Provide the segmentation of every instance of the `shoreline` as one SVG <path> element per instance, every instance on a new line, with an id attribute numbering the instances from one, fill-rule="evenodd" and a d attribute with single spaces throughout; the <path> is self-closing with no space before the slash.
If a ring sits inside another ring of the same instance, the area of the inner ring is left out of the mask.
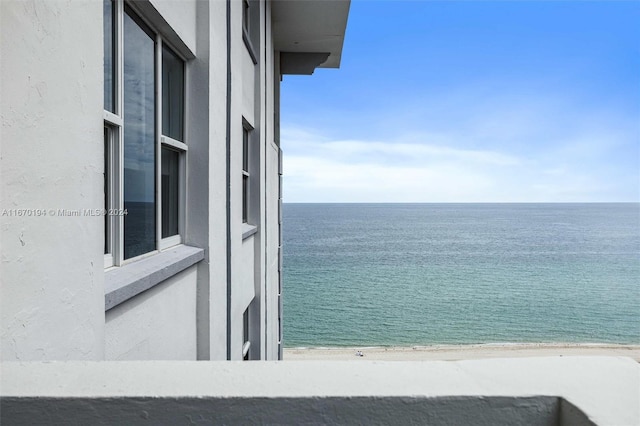
<path id="1" fill-rule="evenodd" d="M 349 360 L 353 361 L 364 360 L 391 361 L 450 361 L 476 359 L 560 356 L 620 356 L 629 357 L 640 363 L 640 344 L 579 343 L 488 343 L 484 344 L 394 346 L 361 346 L 339 347 L 302 347 L 284 348 L 283 361 L 329 360 Z M 363 356 L 357 356 L 356 352 L 361 352 Z"/>

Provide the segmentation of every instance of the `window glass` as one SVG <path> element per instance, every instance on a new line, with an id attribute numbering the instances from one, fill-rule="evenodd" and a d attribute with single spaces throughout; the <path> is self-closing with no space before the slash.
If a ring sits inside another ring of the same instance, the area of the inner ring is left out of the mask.
<path id="1" fill-rule="evenodd" d="M 242 180 L 243 178 L 242 195 L 242 214 L 243 222 L 248 222 L 248 217 L 249 203 L 248 199 L 249 195 L 249 154 L 249 130 L 243 127 L 243 173 Z"/>
<path id="2" fill-rule="evenodd" d="M 242 201 L 243 205 L 242 204 L 243 214 L 243 221 L 244 223 L 248 223 L 248 190 L 249 178 L 247 175 L 243 175 L 243 197 Z"/>
<path id="3" fill-rule="evenodd" d="M 109 197 L 109 182 L 110 176 L 109 172 L 110 166 L 110 131 L 106 126 L 104 129 L 104 175 L 103 173 L 104 181 L 104 209 L 107 210 L 110 208 Z M 110 239 L 109 214 L 104 214 L 104 226 L 105 236 L 104 253 L 106 254 L 110 253 Z"/>
<path id="4" fill-rule="evenodd" d="M 249 130 L 245 128 L 243 128 L 243 171 L 245 172 L 249 172 Z"/>
<path id="5" fill-rule="evenodd" d="M 155 176 L 155 78 L 154 70 L 155 54 L 155 41 L 127 11 L 124 16 L 124 141 L 124 207 L 127 211 L 124 221 L 124 258 L 128 259 L 154 250 L 156 245 Z"/>
<path id="6" fill-rule="evenodd" d="M 247 345 L 249 342 L 249 308 L 247 308 L 244 313 L 243 316 L 243 349 L 242 347 L 243 353 L 243 360 L 249 360 L 249 354 Z"/>
<path id="7" fill-rule="evenodd" d="M 178 224 L 179 200 L 178 196 L 179 186 L 179 153 L 173 150 L 162 147 L 162 162 L 161 166 L 162 172 L 162 238 L 173 236 L 178 234 Z"/>
<path id="8" fill-rule="evenodd" d="M 162 62 L 162 130 L 163 134 L 171 138 L 179 141 L 183 141 L 184 103 L 184 62 L 174 54 L 167 46 L 163 45 Z"/>
<path id="9" fill-rule="evenodd" d="M 103 9 L 104 15 L 103 19 L 104 61 L 104 109 L 115 113 L 115 60 L 115 42 L 114 19 L 115 15 L 114 10 L 115 3 L 111 0 L 103 0 Z"/>

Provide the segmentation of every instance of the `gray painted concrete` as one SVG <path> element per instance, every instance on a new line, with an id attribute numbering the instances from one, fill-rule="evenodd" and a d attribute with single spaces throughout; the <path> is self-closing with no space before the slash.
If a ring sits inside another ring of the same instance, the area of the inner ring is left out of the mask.
<path id="1" fill-rule="evenodd" d="M 500 397 L 442 397 L 430 398 L 409 397 L 358 397 L 350 398 L 332 397 L 310 398 L 142 398 L 101 398 L 94 400 L 71 398 L 60 400 L 49 398 L 5 398 L 2 402 L 1 421 L 7 424 L 36 424 L 41 422 L 50 425 L 87 424 L 97 425 L 202 424 L 235 425 L 270 424 L 275 425 L 370 425 L 416 424 L 436 426 L 471 425 L 511 426 L 515 425 L 538 426 L 596 426 L 581 412 L 574 407 L 568 416 L 564 407 L 572 405 L 561 398 L 551 397 L 524 397 L 520 398 Z"/>

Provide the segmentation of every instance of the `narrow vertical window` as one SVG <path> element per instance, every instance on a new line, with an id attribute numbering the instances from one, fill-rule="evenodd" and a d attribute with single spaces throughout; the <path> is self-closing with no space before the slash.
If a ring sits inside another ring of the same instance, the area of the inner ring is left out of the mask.
<path id="1" fill-rule="evenodd" d="M 163 45 L 162 54 L 162 131 L 163 135 L 182 142 L 184 141 L 184 133 L 183 129 L 184 123 L 184 62 L 165 45 Z"/>
<path id="2" fill-rule="evenodd" d="M 161 185 L 162 189 L 162 238 L 173 236 L 179 234 L 179 224 L 178 220 L 179 204 L 179 158 L 180 154 L 176 151 L 168 148 L 162 147 L 162 168 L 161 166 L 162 179 Z"/>
<path id="3" fill-rule="evenodd" d="M 243 343 L 242 352 L 243 360 L 249 360 L 250 339 L 249 338 L 249 308 L 247 308 L 243 315 Z"/>
<path id="4" fill-rule="evenodd" d="M 111 207 L 109 198 L 110 190 L 110 172 L 111 158 L 110 149 L 111 145 L 110 141 L 111 137 L 109 128 L 105 126 L 104 129 L 104 175 L 103 173 L 104 181 L 104 208 L 107 212 Z M 111 253 L 110 238 L 111 233 L 109 220 L 110 216 L 108 214 L 104 214 L 104 254 L 108 254 Z"/>
<path id="5" fill-rule="evenodd" d="M 250 153 L 249 151 L 250 147 L 249 140 L 249 131 L 247 128 L 243 128 L 243 156 L 242 179 L 242 218 L 244 223 L 248 223 L 249 219 L 249 192 L 250 188 L 249 157 Z"/>
<path id="6" fill-rule="evenodd" d="M 162 199 L 161 204 L 161 237 L 165 238 L 179 235 L 180 189 L 180 180 L 181 172 L 180 168 L 181 158 L 186 152 L 184 129 L 184 116 L 185 104 L 184 97 L 185 81 L 184 62 L 163 42 L 162 49 L 162 137 L 163 144 L 161 151 L 161 195 Z"/>
<path id="7" fill-rule="evenodd" d="M 151 34 L 142 23 L 127 10 L 124 16 L 124 145 L 124 207 L 128 212 L 124 220 L 124 260 L 156 250 L 156 181 L 155 164 L 156 160 L 155 129 L 155 42 Z"/>
<path id="8" fill-rule="evenodd" d="M 115 44 L 115 27 L 114 23 L 116 14 L 114 13 L 115 3 L 111 0 L 103 0 L 103 29 L 104 51 L 104 109 L 115 114 L 115 86 Z"/>
<path id="9" fill-rule="evenodd" d="M 120 109 L 117 105 L 120 98 L 117 92 L 119 86 L 117 68 L 119 60 L 117 58 L 118 49 L 116 40 L 119 27 L 115 24 L 118 20 L 118 9 L 116 0 L 103 0 L 103 82 L 104 133 L 104 210 L 115 208 L 114 202 L 116 198 L 114 182 L 115 177 L 119 175 L 118 171 L 114 169 L 116 163 L 115 159 L 120 149 L 117 145 L 122 122 Z M 104 214 L 104 264 L 106 268 L 114 265 L 114 255 L 118 250 L 118 241 L 115 234 L 118 227 L 112 215 Z"/>

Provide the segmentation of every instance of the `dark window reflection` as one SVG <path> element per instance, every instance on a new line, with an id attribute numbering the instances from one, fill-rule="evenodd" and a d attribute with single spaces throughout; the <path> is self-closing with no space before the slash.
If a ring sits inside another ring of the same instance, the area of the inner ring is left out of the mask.
<path id="1" fill-rule="evenodd" d="M 162 66 L 162 129 L 163 134 L 179 141 L 183 141 L 184 101 L 184 63 L 167 47 L 163 45 Z"/>
<path id="2" fill-rule="evenodd" d="M 249 130 L 245 128 L 243 128 L 243 171 L 248 173 L 249 171 Z"/>
<path id="3" fill-rule="evenodd" d="M 155 80 L 154 73 L 155 43 L 150 32 L 144 29 L 142 23 L 127 10 L 124 19 L 124 207 L 127 211 L 124 222 L 124 258 L 128 259 L 155 250 L 156 223 L 155 202 Z"/>
<path id="4" fill-rule="evenodd" d="M 244 345 L 246 345 L 249 341 L 250 343 L 249 336 L 249 308 L 246 309 L 243 315 L 243 352 L 244 350 Z M 247 352 L 247 353 L 243 355 L 243 360 L 249 360 L 249 352 Z"/>
<path id="5" fill-rule="evenodd" d="M 109 185 L 110 175 L 109 171 L 110 163 L 110 131 L 106 126 L 104 129 L 104 201 L 104 209 L 108 210 L 110 208 L 109 197 Z M 109 215 L 105 213 L 104 218 L 104 254 L 110 253 L 110 238 Z"/>
<path id="6" fill-rule="evenodd" d="M 249 130 L 243 127 L 243 160 L 242 203 L 242 216 L 243 222 L 247 223 L 249 218 L 249 199 L 248 201 L 249 193 L 249 154 Z"/>
<path id="7" fill-rule="evenodd" d="M 162 162 L 161 166 L 162 172 L 162 237 L 165 238 L 178 234 L 178 223 L 179 201 L 178 197 L 179 181 L 179 153 L 173 150 L 162 147 Z"/>
<path id="8" fill-rule="evenodd" d="M 115 113 L 115 82 L 114 78 L 115 74 L 115 51 L 114 49 L 115 45 L 114 16 L 115 18 L 114 7 L 115 5 L 112 0 L 103 0 L 103 13 L 104 65 L 104 109 Z"/>

